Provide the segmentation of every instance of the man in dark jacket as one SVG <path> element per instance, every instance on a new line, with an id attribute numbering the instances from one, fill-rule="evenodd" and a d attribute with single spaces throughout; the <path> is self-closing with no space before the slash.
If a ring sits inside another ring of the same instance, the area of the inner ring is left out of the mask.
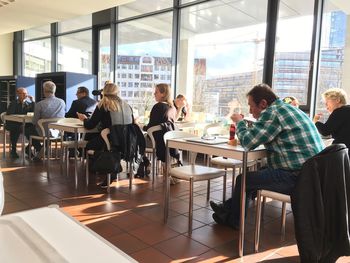
<path id="1" fill-rule="evenodd" d="M 11 102 L 8 108 L 6 113 L 7 115 L 18 114 L 26 114 L 29 112 L 33 112 L 34 110 L 34 100 L 32 96 L 28 95 L 28 93 L 26 89 L 22 87 L 20 87 L 16 89 L 17 99 Z M 22 130 L 21 126 L 23 125 L 20 123 L 15 122 L 7 121 L 5 127 L 5 129 L 9 131 L 10 132 L 11 150 L 11 158 L 17 158 L 19 157 L 17 153 L 16 152 L 16 147 L 19 136 Z M 28 123 L 26 126 L 31 126 L 33 125 Z M 27 138 L 29 138 L 28 135 Z"/>
<path id="2" fill-rule="evenodd" d="M 67 113 L 65 115 L 66 118 L 78 118 L 77 113 L 81 113 L 90 116 L 94 110 L 96 106 L 96 101 L 93 99 L 89 97 L 89 90 L 85 87 L 82 86 L 77 89 L 77 91 L 76 95 L 78 99 L 73 101 L 71 107 Z"/>

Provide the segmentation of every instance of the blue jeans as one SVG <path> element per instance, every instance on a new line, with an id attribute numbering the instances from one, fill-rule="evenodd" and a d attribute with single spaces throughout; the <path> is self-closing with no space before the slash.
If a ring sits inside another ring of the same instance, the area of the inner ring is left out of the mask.
<path id="1" fill-rule="evenodd" d="M 257 190 L 268 190 L 290 195 L 293 190 L 296 183 L 297 175 L 295 172 L 288 171 L 287 170 L 266 168 L 261 170 L 252 172 L 247 172 L 246 179 L 246 212 L 249 204 L 249 200 L 251 200 L 253 195 L 255 195 Z M 227 224 L 231 225 L 237 228 L 239 226 L 240 218 L 241 189 L 241 174 L 237 178 L 235 187 L 233 197 L 229 199 L 224 202 L 224 208 L 227 213 L 224 217 Z"/>

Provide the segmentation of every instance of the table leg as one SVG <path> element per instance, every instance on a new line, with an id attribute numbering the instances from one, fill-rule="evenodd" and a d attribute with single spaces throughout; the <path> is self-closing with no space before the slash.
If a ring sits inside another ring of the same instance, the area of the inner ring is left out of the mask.
<path id="1" fill-rule="evenodd" d="M 166 159 L 164 175 L 165 176 L 165 180 L 164 184 L 165 188 L 165 193 L 164 212 L 164 223 L 167 223 L 169 208 L 170 190 L 169 174 L 170 168 L 170 153 L 168 145 L 168 143 L 166 143 Z"/>
<path id="2" fill-rule="evenodd" d="M 78 184 L 78 177 L 77 164 L 78 166 L 77 162 L 77 159 L 78 155 L 77 157 L 78 143 L 78 133 L 76 128 L 74 131 L 74 138 L 75 142 L 74 147 L 74 165 L 75 181 L 75 187 L 77 190 Z"/>
<path id="3" fill-rule="evenodd" d="M 247 156 L 248 154 L 245 150 L 243 153 L 243 168 L 241 180 L 241 198 L 240 217 L 240 221 L 239 240 L 239 248 L 238 246 L 239 253 L 239 257 L 243 257 L 244 243 L 245 214 L 246 193 L 246 182 L 247 162 Z"/>
<path id="4" fill-rule="evenodd" d="M 5 159 L 6 155 L 6 134 L 5 123 L 7 122 L 4 122 L 3 125 L 3 159 Z"/>
<path id="5" fill-rule="evenodd" d="M 49 138 L 49 135 L 46 139 L 47 143 L 47 164 L 46 162 L 47 166 L 47 178 L 51 177 L 50 176 L 50 166 L 51 150 L 51 142 Z M 44 142 L 45 144 L 45 141 Z"/>
<path id="6" fill-rule="evenodd" d="M 23 119 L 22 126 L 22 165 L 25 165 L 25 119 Z"/>

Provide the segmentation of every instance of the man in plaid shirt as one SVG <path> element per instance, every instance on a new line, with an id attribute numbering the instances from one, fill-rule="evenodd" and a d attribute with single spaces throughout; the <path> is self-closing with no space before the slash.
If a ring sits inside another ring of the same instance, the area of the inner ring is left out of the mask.
<path id="1" fill-rule="evenodd" d="M 268 167 L 261 170 L 247 173 L 246 182 L 246 193 L 247 199 L 246 206 L 248 206 L 248 202 L 256 191 L 261 189 L 268 190 L 290 195 L 295 185 L 298 172 L 306 160 L 320 152 L 324 147 L 323 142 L 316 128 L 310 118 L 303 112 L 297 108 L 283 102 L 277 97 L 269 86 L 265 84 L 259 84 L 249 91 L 247 95 L 250 108 L 250 113 L 258 120 L 249 127 L 240 114 L 233 114 L 231 118 L 237 125 L 237 135 L 242 147 L 249 149 L 253 149 L 263 144 L 267 151 L 267 155 Z M 213 218 L 217 223 L 228 225 L 236 229 L 239 229 L 240 208 L 241 178 L 240 174 L 237 179 L 232 199 L 227 200 L 222 204 L 217 204 L 212 201 L 209 203 L 214 211 Z"/>

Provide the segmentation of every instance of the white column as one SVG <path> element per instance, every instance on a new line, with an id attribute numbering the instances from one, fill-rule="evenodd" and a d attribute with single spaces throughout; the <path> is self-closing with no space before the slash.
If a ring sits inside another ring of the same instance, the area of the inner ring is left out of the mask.
<path id="1" fill-rule="evenodd" d="M 194 50 L 193 42 L 189 39 L 184 39 L 180 41 L 180 53 L 178 67 L 178 71 L 177 90 L 177 94 L 182 94 L 186 95 L 187 99 L 191 102 L 193 98 L 194 80 Z"/>
<path id="2" fill-rule="evenodd" d="M 1 60 L 0 67 L 0 76 L 4 76 L 13 75 L 13 33 L 8 33 L 10 34 L 6 34 L 0 35 L 0 56 Z"/>

